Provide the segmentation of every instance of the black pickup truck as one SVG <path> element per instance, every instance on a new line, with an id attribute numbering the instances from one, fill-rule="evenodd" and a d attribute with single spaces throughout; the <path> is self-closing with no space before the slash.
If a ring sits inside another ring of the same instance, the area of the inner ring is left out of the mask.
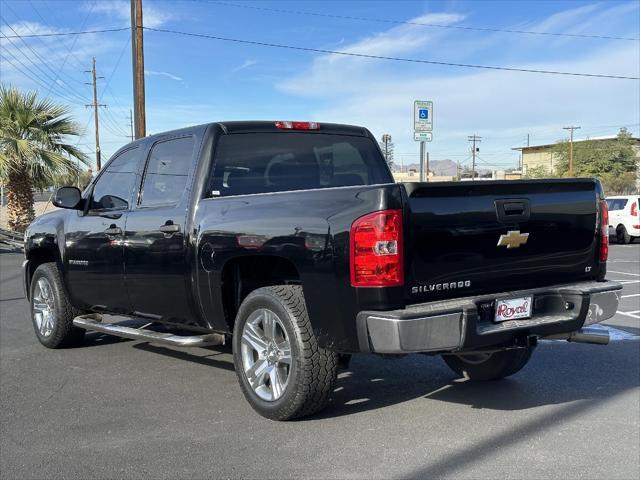
<path id="1" fill-rule="evenodd" d="M 86 329 L 174 346 L 204 346 L 231 342 L 240 387 L 252 407 L 265 417 L 282 420 L 309 415 L 326 406 L 339 369 L 356 352 L 391 356 L 412 353 L 439 354 L 455 373 L 473 380 L 492 380 L 514 374 L 527 363 L 539 337 L 606 344 L 609 335 L 588 325 L 610 318 L 616 311 L 621 285 L 604 280 L 608 252 L 607 207 L 599 181 L 593 179 L 395 184 L 373 136 L 366 128 L 333 124 L 279 121 L 213 123 L 151 136 L 132 142 L 118 151 L 83 192 L 71 186 L 58 189 L 53 203 L 61 209 L 39 217 L 25 233 L 24 281 L 36 335 L 43 346 L 55 348 L 80 344 Z"/>

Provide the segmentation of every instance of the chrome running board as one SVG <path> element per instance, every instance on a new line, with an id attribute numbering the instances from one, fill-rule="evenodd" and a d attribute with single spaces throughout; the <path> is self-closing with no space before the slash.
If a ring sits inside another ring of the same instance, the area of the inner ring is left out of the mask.
<path id="1" fill-rule="evenodd" d="M 93 314 L 77 316 L 73 321 L 74 326 L 85 329 L 136 340 L 142 340 L 159 344 L 181 347 L 197 347 L 217 345 L 222 345 L 226 342 L 224 334 L 213 333 L 201 335 L 184 336 L 167 333 L 159 332 L 143 328 L 134 328 L 121 325 L 114 323 L 101 323 L 99 315 Z"/>

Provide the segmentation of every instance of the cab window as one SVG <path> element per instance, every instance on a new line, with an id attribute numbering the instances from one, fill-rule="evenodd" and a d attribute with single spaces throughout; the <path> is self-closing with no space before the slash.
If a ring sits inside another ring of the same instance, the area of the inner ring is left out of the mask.
<path id="1" fill-rule="evenodd" d="M 145 172 L 140 201 L 140 207 L 149 207 L 163 205 L 174 205 L 178 203 L 185 189 L 192 160 L 195 141 L 193 136 L 160 141 L 154 145 L 151 150 Z"/>
<path id="2" fill-rule="evenodd" d="M 139 158 L 139 150 L 137 146 L 121 153 L 111 161 L 99 177 L 94 185 L 90 205 L 90 210 L 99 212 L 104 211 L 124 210 L 128 209 L 132 191 L 135 182 Z"/>

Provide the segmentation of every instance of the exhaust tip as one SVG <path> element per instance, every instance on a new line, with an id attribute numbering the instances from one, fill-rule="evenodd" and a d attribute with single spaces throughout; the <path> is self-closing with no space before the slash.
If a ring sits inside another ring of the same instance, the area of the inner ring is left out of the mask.
<path id="1" fill-rule="evenodd" d="M 609 344 L 610 340 L 609 332 L 605 329 L 589 327 L 585 327 L 577 331 L 560 334 L 549 335 L 544 337 L 545 339 L 554 340 L 566 340 L 573 343 L 581 343 L 605 345 Z"/>

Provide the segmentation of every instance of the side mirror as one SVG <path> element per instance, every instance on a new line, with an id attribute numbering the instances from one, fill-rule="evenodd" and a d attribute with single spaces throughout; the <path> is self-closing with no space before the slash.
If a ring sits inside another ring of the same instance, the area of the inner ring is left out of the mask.
<path id="1" fill-rule="evenodd" d="M 58 189 L 56 192 L 52 201 L 53 205 L 60 208 L 71 209 L 75 209 L 77 210 L 82 209 L 82 203 L 81 192 L 78 188 L 70 186 L 66 186 Z"/>

